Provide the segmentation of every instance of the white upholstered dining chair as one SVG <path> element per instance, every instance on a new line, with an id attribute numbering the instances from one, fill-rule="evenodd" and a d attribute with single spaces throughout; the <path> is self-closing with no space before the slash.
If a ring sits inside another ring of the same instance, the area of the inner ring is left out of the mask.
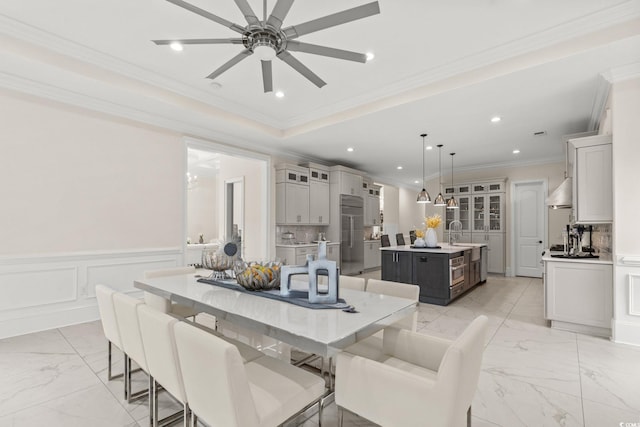
<path id="1" fill-rule="evenodd" d="M 149 373 L 144 349 L 139 326 L 137 307 L 144 304 L 142 301 L 125 294 L 116 291 L 113 295 L 113 301 L 116 318 L 125 356 L 125 367 L 124 371 L 125 381 L 125 393 L 127 402 L 130 403 L 145 397 L 149 397 L 149 416 L 150 426 L 154 422 L 152 410 L 152 403 L 150 390 L 153 380 Z M 135 392 L 132 391 L 132 360 L 149 376 L 148 384 L 148 388 Z"/>
<path id="2" fill-rule="evenodd" d="M 112 373 L 112 347 L 114 346 L 124 353 L 116 318 L 115 310 L 113 304 L 113 296 L 117 291 L 103 285 L 99 284 L 94 287 L 104 334 L 108 342 L 108 355 L 107 380 L 110 381 L 114 379 L 123 377 L 125 373 L 121 373 L 114 375 Z M 125 399 L 128 399 L 127 390 L 125 386 Z M 123 358 L 126 364 L 126 353 Z"/>
<path id="3" fill-rule="evenodd" d="M 322 398 L 325 389 L 323 380 L 318 376 L 272 357 L 264 356 L 245 364 L 235 346 L 186 322 L 179 322 L 174 326 L 180 366 L 190 408 L 197 418 L 212 426 L 239 427 L 266 427 L 279 425 L 298 413 L 319 403 L 319 417 L 321 421 Z"/>
<path id="4" fill-rule="evenodd" d="M 171 313 L 177 316 L 185 318 L 192 317 L 195 321 L 195 316 L 199 314 L 199 312 L 191 307 L 180 304 L 174 303 L 160 296 L 144 291 L 144 299 L 146 304 L 160 311 L 167 313 Z M 196 271 L 194 266 L 188 266 L 184 267 L 178 267 L 144 271 L 144 277 L 148 279 L 153 278 L 187 274 L 195 274 Z M 215 324 L 215 317 L 212 316 Z"/>
<path id="5" fill-rule="evenodd" d="M 488 322 L 487 316 L 478 316 L 456 340 L 452 341 L 395 328 L 387 328 L 384 333 L 383 354 L 376 361 L 345 352 L 338 353 L 336 365 L 336 385 L 335 402 L 339 409 L 339 421 L 342 426 L 342 416 L 345 409 L 384 427 L 398 426 L 413 427 L 428 425 L 432 427 L 461 427 L 470 424 L 471 405 L 478 383 Z"/>
<path id="6" fill-rule="evenodd" d="M 368 279 L 365 291 L 382 295 L 392 296 L 409 299 L 417 303 L 419 298 L 419 286 L 415 285 L 375 279 Z M 382 355 L 383 347 L 383 330 L 352 345 L 346 348 L 348 352 L 365 357 L 375 359 Z M 409 316 L 395 323 L 392 327 L 409 330 L 415 332 L 417 328 L 417 310 Z"/>

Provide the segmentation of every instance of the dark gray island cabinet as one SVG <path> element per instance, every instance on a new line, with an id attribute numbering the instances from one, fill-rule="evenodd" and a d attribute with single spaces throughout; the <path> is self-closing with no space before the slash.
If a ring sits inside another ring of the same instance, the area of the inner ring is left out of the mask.
<path id="1" fill-rule="evenodd" d="M 438 249 L 414 248 L 407 246 L 395 246 L 381 248 L 382 269 L 381 274 L 383 280 L 419 285 L 420 289 L 419 302 L 441 305 L 445 305 L 476 285 L 480 283 L 480 274 L 470 274 L 472 266 L 469 262 L 472 247 L 464 246 L 446 246 Z M 465 278 L 463 282 L 454 278 L 456 285 L 452 287 L 452 266 L 450 260 L 464 259 L 464 263 L 456 275 L 461 275 Z"/>

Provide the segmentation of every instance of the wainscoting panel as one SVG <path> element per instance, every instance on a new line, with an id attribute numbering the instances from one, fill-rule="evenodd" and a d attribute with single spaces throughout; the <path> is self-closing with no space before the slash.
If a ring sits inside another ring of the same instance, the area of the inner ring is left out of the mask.
<path id="1" fill-rule="evenodd" d="M 95 284 L 103 284 L 136 297 L 143 294 L 132 286 L 135 279 L 142 278 L 145 271 L 180 266 L 183 262 L 182 248 L 161 248 L 125 251 L 98 252 L 18 257 L 0 257 L 0 339 L 99 319 L 99 314 L 95 297 Z"/>
<path id="2" fill-rule="evenodd" d="M 78 284 L 76 267 L 51 267 L 30 269 L 26 271 L 0 272 L 0 284 L 2 284 L 2 298 L 0 298 L 0 311 L 9 310 L 16 310 L 38 306 L 72 301 L 76 301 Z"/>

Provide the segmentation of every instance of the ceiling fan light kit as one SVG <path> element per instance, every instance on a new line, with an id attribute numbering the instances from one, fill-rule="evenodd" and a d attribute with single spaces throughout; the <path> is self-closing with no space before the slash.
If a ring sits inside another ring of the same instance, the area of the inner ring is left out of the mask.
<path id="1" fill-rule="evenodd" d="M 283 22 L 295 0 L 277 0 L 270 16 L 266 17 L 266 1 L 264 1 L 264 20 L 259 20 L 253 11 L 247 0 L 233 0 L 246 18 L 247 23 L 244 27 L 226 20 L 216 15 L 182 0 L 167 0 L 168 2 L 222 25 L 240 34 L 241 38 L 210 39 L 152 40 L 157 45 L 179 45 L 237 44 L 245 46 L 243 50 L 207 76 L 210 80 L 216 78 L 241 61 L 254 54 L 260 58 L 263 78 L 263 88 L 265 93 L 273 91 L 272 60 L 278 58 L 290 66 L 319 88 L 327 84 L 318 76 L 293 56 L 290 52 L 301 52 L 363 63 L 367 62 L 367 55 L 355 52 L 301 42 L 294 39 L 307 34 L 360 19 L 380 13 L 379 3 L 376 1 L 312 20 L 298 25 L 282 28 Z"/>

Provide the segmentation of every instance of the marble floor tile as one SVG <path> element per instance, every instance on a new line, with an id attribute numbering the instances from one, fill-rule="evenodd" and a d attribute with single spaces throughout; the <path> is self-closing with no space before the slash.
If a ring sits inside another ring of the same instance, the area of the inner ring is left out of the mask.
<path id="1" fill-rule="evenodd" d="M 581 397 L 580 376 L 578 365 L 578 356 L 576 338 L 575 334 L 563 331 L 556 331 L 548 328 L 539 330 L 529 328 L 529 325 L 522 325 L 512 321 L 503 325 L 485 349 L 482 368 L 483 372 L 526 382 L 536 386 L 544 387 L 559 392 Z"/>
<path id="2" fill-rule="evenodd" d="M 556 426 L 617 427 L 622 423 L 640 423 L 640 395 L 637 384 L 640 377 L 640 348 L 618 345 L 607 340 L 549 328 L 543 316 L 543 292 L 541 279 L 513 278 L 490 274 L 487 283 L 476 287 L 448 306 L 420 304 L 418 310 L 418 331 L 454 340 L 478 314 L 486 314 L 490 320 L 490 330 L 484 355 L 480 381 L 473 405 L 473 427 Z M 148 399 L 128 404 L 123 401 L 123 379 L 106 381 L 107 344 L 99 321 L 0 340 L 0 425 L 42 425 L 57 427 L 81 425 L 146 427 L 148 422 Z M 167 392 L 160 395 L 160 416 L 166 416 L 182 408 Z M 346 413 L 344 427 L 371 427 L 375 425 L 351 413 Z M 337 408 L 332 403 L 324 411 L 323 426 L 337 426 Z M 134 390 L 145 389 L 148 384 L 146 374 L 139 372 L 134 375 Z M 114 372 L 121 372 L 123 355 L 114 347 Z M 317 427 L 317 415 L 304 423 L 304 427 Z M 378 270 L 367 273 L 367 277 L 380 278 Z"/>
<path id="3" fill-rule="evenodd" d="M 473 414 L 477 417 L 503 427 L 516 427 L 543 426 L 564 427 L 583 426 L 582 403 L 579 397 L 561 393 L 525 382 L 516 380 L 500 375 L 494 375 L 481 372 L 478 388 L 472 406 Z"/>
<path id="4" fill-rule="evenodd" d="M 625 426 L 634 427 L 640 425 L 640 411 L 631 411 L 610 406 L 584 399 L 583 402 L 583 409 L 584 413 L 585 427 L 614 427 Z"/>
<path id="5" fill-rule="evenodd" d="M 96 427 L 126 427 L 135 425 L 135 421 L 132 417 L 109 392 L 103 385 L 99 384 L 95 386 L 57 398 L 55 398 L 4 417 L 0 417 L 0 425 L 7 426 L 12 425 L 26 427 L 54 426 L 77 427 L 91 426 Z"/>
<path id="6" fill-rule="evenodd" d="M 99 380 L 82 359 L 63 337 L 58 330 L 53 330 L 7 339 L 0 341 L 0 414 L 9 414 L 49 400 L 54 396 L 59 397 L 100 384 Z"/>
<path id="7" fill-rule="evenodd" d="M 578 348 L 580 360 L 580 369 L 583 398 L 623 410 L 640 413 L 640 348 L 613 343 L 605 339 L 580 335 L 578 339 Z"/>

